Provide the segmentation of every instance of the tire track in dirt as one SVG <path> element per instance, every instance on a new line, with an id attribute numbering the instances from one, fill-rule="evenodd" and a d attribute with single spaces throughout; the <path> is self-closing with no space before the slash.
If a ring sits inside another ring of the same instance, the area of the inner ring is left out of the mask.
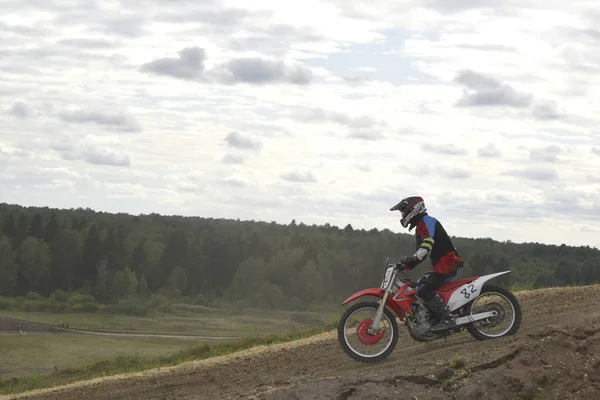
<path id="1" fill-rule="evenodd" d="M 146 372 L 96 380 L 18 397 L 30 399 L 176 399 L 359 399 L 376 396 L 380 399 L 416 398 L 421 399 L 471 399 L 486 398 L 503 399 L 511 393 L 539 394 L 543 398 L 566 398 L 550 396 L 548 390 L 572 390 L 571 398 L 600 399 L 600 285 L 550 289 L 517 293 L 524 313 L 521 328 L 515 336 L 482 342 L 474 340 L 466 333 L 455 335 L 446 342 L 416 343 L 402 327 L 398 346 L 388 359 L 375 365 L 362 364 L 347 357 L 339 347 L 335 331 L 291 343 L 257 348 L 227 356 Z M 560 362 L 568 363 L 570 367 L 563 369 Z"/>

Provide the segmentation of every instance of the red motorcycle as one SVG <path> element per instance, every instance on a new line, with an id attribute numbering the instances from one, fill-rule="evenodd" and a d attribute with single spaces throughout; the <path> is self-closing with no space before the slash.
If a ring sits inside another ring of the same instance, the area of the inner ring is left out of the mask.
<path id="1" fill-rule="evenodd" d="M 456 326 L 447 331 L 434 333 L 430 331 L 432 324 L 432 316 L 422 300 L 416 294 L 416 288 L 419 282 L 412 281 L 404 271 L 395 265 L 389 265 L 388 257 L 384 277 L 379 288 L 365 289 L 354 294 L 344 301 L 343 305 L 366 296 L 378 297 L 379 301 L 361 301 L 348 307 L 338 323 L 338 340 L 345 353 L 355 360 L 363 362 L 376 362 L 384 360 L 393 352 L 398 340 L 399 330 L 396 318 L 404 322 L 411 337 L 418 342 L 427 342 L 465 330 L 478 340 L 494 339 L 515 334 L 519 329 L 521 321 L 521 307 L 515 296 L 508 290 L 500 286 L 485 284 L 489 280 L 511 271 L 506 271 L 449 282 L 436 290 L 449 307 Z M 359 312 L 366 312 L 366 317 L 358 317 Z M 495 331 L 503 322 L 507 323 Z M 480 300 L 485 304 L 479 305 Z M 352 339 L 357 339 L 355 344 Z"/>

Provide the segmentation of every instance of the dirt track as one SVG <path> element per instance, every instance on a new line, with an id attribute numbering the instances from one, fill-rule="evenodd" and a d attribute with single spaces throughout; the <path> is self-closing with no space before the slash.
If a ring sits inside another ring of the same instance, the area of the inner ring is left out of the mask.
<path id="1" fill-rule="evenodd" d="M 513 337 L 479 343 L 466 334 L 456 335 L 450 339 L 424 344 L 413 342 L 403 328 L 396 351 L 384 362 L 374 365 L 367 365 L 353 361 L 341 352 L 334 332 L 288 344 L 255 349 L 233 355 L 123 377 L 98 379 L 91 383 L 79 384 L 21 398 L 34 399 L 249 399 L 382 399 L 464 399 L 600 399 L 600 285 L 575 288 L 548 289 L 518 294 L 524 312 L 521 330 Z M 464 366 L 450 363 L 456 359 L 464 361 Z"/>

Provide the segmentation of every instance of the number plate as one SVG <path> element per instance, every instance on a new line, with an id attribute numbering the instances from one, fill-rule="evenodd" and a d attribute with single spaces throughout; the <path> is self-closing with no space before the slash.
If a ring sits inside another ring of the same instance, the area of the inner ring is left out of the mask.
<path id="1" fill-rule="evenodd" d="M 387 268 L 386 272 L 381 284 L 380 288 L 382 289 L 386 289 L 389 283 L 394 267 L 392 266 Z"/>

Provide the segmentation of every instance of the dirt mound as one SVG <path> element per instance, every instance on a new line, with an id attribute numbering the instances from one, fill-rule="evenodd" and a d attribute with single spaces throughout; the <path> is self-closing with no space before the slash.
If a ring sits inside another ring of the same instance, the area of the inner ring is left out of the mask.
<path id="1" fill-rule="evenodd" d="M 306 399 L 438 399 L 600 399 L 600 307 L 600 285 L 582 287 L 548 289 L 517 294 L 523 309 L 521 329 L 515 336 L 483 342 L 473 340 L 470 335 L 463 333 L 452 337 L 446 342 L 416 343 L 402 327 L 397 348 L 387 360 L 373 365 L 367 365 L 353 361 L 342 352 L 333 333 L 295 343 L 256 349 L 217 359 L 195 362 L 180 366 L 110 379 L 103 379 L 28 395 L 28 399 L 79 399 L 93 395 L 94 399 Z"/>
<path id="2" fill-rule="evenodd" d="M 465 382 L 456 392 L 456 397 L 467 399 L 476 399 L 484 397 L 509 398 L 513 394 L 513 398 L 531 399 L 538 398 L 555 398 L 600 399 L 600 328 L 597 322 L 594 329 L 560 331 L 556 330 L 546 330 L 529 336 L 532 340 L 525 345 L 518 347 L 506 358 L 490 368 L 486 365 L 467 371 L 464 375 Z M 456 378 L 461 379 L 460 374 Z"/>
<path id="3" fill-rule="evenodd" d="M 315 381 L 294 387 L 260 395 L 255 398 L 267 400 L 301 399 L 322 400 L 396 399 L 401 398 L 441 400 L 452 399 L 477 400 L 482 398 L 497 399 L 565 399 L 569 398 L 597 400 L 600 396 L 600 325 L 596 324 L 596 329 L 562 331 L 558 330 L 543 330 L 529 335 L 524 344 L 513 343 L 501 354 L 496 354 L 483 362 L 472 364 L 460 358 L 444 362 L 434 367 L 425 368 L 416 375 L 392 374 L 384 377 L 330 378 Z"/>

